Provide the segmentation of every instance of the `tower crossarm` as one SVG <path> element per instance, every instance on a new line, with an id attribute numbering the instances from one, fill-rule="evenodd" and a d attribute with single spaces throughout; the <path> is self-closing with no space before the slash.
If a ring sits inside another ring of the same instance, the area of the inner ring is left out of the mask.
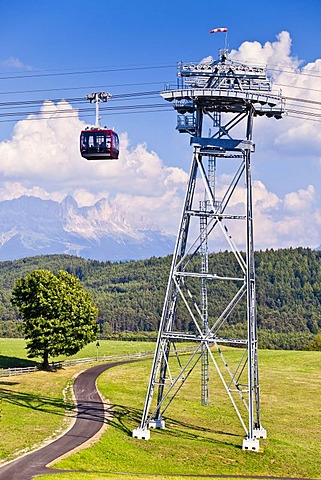
<path id="1" fill-rule="evenodd" d="M 204 148 L 210 148 L 217 149 L 223 151 L 242 151 L 249 150 L 254 153 L 255 149 L 255 146 L 253 142 L 248 140 L 232 139 L 213 138 L 199 137 L 192 137 L 190 140 L 190 144 L 200 146 Z"/>
<path id="2" fill-rule="evenodd" d="M 279 95 L 270 93 L 264 93 L 252 91 L 244 91 L 232 89 L 231 90 L 208 88 L 182 88 L 184 89 L 167 90 L 161 91 L 161 96 L 166 100 L 174 103 L 174 107 L 178 112 L 182 111 L 184 114 L 187 110 L 186 103 L 191 102 L 209 112 L 236 113 L 248 111 L 249 107 L 253 108 L 254 113 L 261 116 L 264 115 L 278 119 L 281 118 L 285 110 L 285 106 L 283 97 Z"/>
<path id="3" fill-rule="evenodd" d="M 173 331 L 163 332 L 163 338 L 174 341 L 181 340 L 185 340 L 189 342 L 205 342 L 211 344 L 218 344 L 236 346 L 234 345 L 243 346 L 247 344 L 247 340 L 240 338 L 225 338 L 219 337 L 210 333 L 202 335 L 185 332 Z"/>
<path id="4" fill-rule="evenodd" d="M 206 217 L 211 218 L 215 218 L 219 220 L 225 219 L 234 220 L 243 220 L 247 217 L 245 215 L 241 215 L 225 214 L 219 213 L 212 211 L 204 211 L 206 212 L 199 210 L 190 210 L 186 211 L 186 213 L 191 216 Z"/>
<path id="5" fill-rule="evenodd" d="M 173 273 L 175 274 L 174 275 L 178 277 L 188 277 L 201 278 L 205 278 L 209 280 L 224 280 L 244 282 L 244 277 L 234 277 L 222 276 L 215 274 L 205 273 L 189 272 L 183 271 L 185 272 L 177 271 Z"/>

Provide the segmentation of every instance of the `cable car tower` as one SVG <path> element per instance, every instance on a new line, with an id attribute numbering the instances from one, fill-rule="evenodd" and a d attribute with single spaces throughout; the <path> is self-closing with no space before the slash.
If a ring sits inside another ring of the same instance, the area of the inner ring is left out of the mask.
<path id="1" fill-rule="evenodd" d="M 243 450 L 259 451 L 259 438 L 266 438 L 266 431 L 261 425 L 260 408 L 254 256 L 251 156 L 255 149 L 253 141 L 253 123 L 256 115 L 279 119 L 284 112 L 284 102 L 280 94 L 272 92 L 272 87 L 264 68 L 245 65 L 228 59 L 228 49 L 222 49 L 219 60 L 208 63 L 179 63 L 178 68 L 178 83 L 176 88 L 168 88 L 160 94 L 172 104 L 177 112 L 177 131 L 189 134 L 193 152 L 183 209 L 176 241 L 141 424 L 132 432 L 133 438 L 150 439 L 150 428 L 165 429 L 164 414 L 192 372 L 198 368 L 201 374 L 201 404 L 209 405 L 211 389 L 218 390 L 220 382 L 208 383 L 212 366 L 234 408 L 245 433 Z M 208 251 L 222 249 L 224 244 L 227 251 L 220 255 L 211 256 Z M 219 167 L 228 172 L 222 179 L 216 174 Z M 211 134 L 204 136 L 205 121 L 210 125 Z M 181 350 L 184 341 L 194 346 Z M 244 253 L 236 244 L 245 245 Z M 219 398 L 215 393 L 214 403 Z"/>

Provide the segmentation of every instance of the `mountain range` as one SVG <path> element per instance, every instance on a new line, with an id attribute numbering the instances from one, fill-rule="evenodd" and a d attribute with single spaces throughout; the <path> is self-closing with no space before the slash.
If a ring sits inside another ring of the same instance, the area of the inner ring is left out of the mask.
<path id="1" fill-rule="evenodd" d="M 138 215 L 130 215 L 116 208 L 106 199 L 102 199 L 92 206 L 80 207 L 72 196 L 68 196 L 61 202 L 46 200 L 31 196 L 23 196 L 19 198 L 0 202 L 0 260 L 11 260 L 38 255 L 55 254 L 65 253 L 103 261 L 115 261 L 144 259 L 153 256 L 163 256 L 173 252 L 175 238 L 160 231 L 150 222 Z"/>

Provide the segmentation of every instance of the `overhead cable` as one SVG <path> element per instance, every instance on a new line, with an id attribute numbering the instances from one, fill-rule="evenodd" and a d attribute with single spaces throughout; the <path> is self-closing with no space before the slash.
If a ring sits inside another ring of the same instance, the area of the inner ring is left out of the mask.
<path id="1" fill-rule="evenodd" d="M 121 72 L 125 71 L 146 70 L 159 69 L 176 67 L 176 65 L 170 64 L 165 65 L 145 66 L 125 67 L 105 68 L 98 70 L 84 70 L 69 72 L 45 73 L 21 74 L 4 76 L 0 76 L 0 80 L 7 80 L 32 78 L 47 77 L 68 76 L 93 74 L 102 73 Z"/>

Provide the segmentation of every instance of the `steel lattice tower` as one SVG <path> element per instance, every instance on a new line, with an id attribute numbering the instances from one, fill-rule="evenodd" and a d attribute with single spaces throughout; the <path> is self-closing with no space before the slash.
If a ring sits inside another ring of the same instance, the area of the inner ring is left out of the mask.
<path id="1" fill-rule="evenodd" d="M 260 409 L 254 256 L 251 156 L 255 149 L 252 137 L 254 116 L 280 118 L 284 112 L 284 103 L 280 94 L 274 94 L 264 68 L 250 66 L 232 61 L 223 49 L 219 60 L 211 63 L 190 64 L 180 63 L 178 67 L 178 87 L 161 92 L 162 97 L 172 103 L 178 114 L 177 131 L 189 134 L 193 153 L 183 208 L 167 288 L 141 424 L 132 434 L 135 438 L 150 439 L 150 428 L 165 428 L 164 414 L 194 369 L 201 363 L 201 400 L 203 405 L 209 404 L 209 362 L 213 365 L 244 429 L 243 449 L 259 451 L 259 438 L 266 438 L 266 430 L 261 426 Z M 221 244 L 224 240 L 229 261 L 216 264 L 209 254 L 209 247 Z M 224 168 L 229 164 L 229 180 L 224 186 L 217 184 L 216 169 L 220 165 Z M 217 284 L 223 287 L 225 307 L 219 312 L 216 302 Z M 207 137 L 203 136 L 204 120 L 210 121 L 214 132 Z M 239 250 L 232 236 L 233 227 L 240 244 L 245 244 L 245 253 Z M 239 135 L 243 130 L 243 138 L 234 138 L 234 130 Z M 184 341 L 195 347 L 181 348 Z M 238 335 L 243 323 L 244 338 Z M 231 256 L 235 262 L 231 268 Z M 242 191 L 243 199 L 238 199 Z"/>

